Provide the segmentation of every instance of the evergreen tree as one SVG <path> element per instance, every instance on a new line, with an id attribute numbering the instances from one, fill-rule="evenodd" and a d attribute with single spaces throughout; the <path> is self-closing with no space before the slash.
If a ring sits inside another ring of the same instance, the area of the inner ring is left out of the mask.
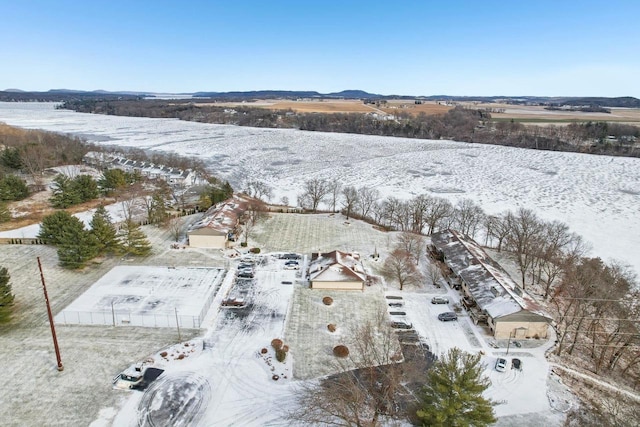
<path id="1" fill-rule="evenodd" d="M 22 179 L 14 175 L 4 175 L 0 180 L 0 201 L 8 201 L 21 200 L 25 198 L 29 195 L 29 191 L 26 182 Z"/>
<path id="2" fill-rule="evenodd" d="M 457 348 L 452 348 L 434 364 L 428 374 L 428 381 L 422 392 L 421 399 L 421 408 L 416 412 L 423 426 L 446 427 L 462 427 L 471 426 L 478 427 L 490 425 L 496 421 L 492 406 L 493 402 L 483 397 L 482 393 L 491 385 L 489 379 L 483 375 L 483 368 L 480 354 L 474 355 L 464 352 Z"/>
<path id="3" fill-rule="evenodd" d="M 19 151 L 17 147 L 6 147 L 2 152 L 0 156 L 0 162 L 4 165 L 11 169 L 19 170 L 22 166 L 22 160 Z"/>
<path id="4" fill-rule="evenodd" d="M 42 240 L 47 244 L 58 246 L 65 242 L 73 242 L 73 239 L 79 236 L 84 232 L 84 224 L 77 218 L 65 211 L 58 211 L 43 218 L 41 225 L 40 231 L 37 237 Z"/>
<path id="5" fill-rule="evenodd" d="M 112 222 L 109 214 L 101 204 L 96 210 L 90 223 L 91 230 L 90 233 L 94 236 L 96 241 L 98 254 L 107 253 L 116 254 L 121 251 L 121 246 L 118 238 L 116 229 Z"/>
<path id="6" fill-rule="evenodd" d="M 59 265 L 65 268 L 72 269 L 78 269 L 84 267 L 88 261 L 94 258 L 98 253 L 98 242 L 93 234 L 88 231 L 84 230 L 72 238 L 70 234 L 64 236 L 62 241 L 59 246 L 58 251 Z"/>
<path id="7" fill-rule="evenodd" d="M 14 296 L 12 292 L 11 286 L 9 282 L 10 278 L 8 271 L 5 267 L 1 267 L 0 270 L 0 323 L 5 323 L 9 321 L 11 317 L 13 304 L 14 300 Z"/>
<path id="8" fill-rule="evenodd" d="M 154 192 L 151 202 L 152 209 L 151 210 L 151 214 L 149 219 L 152 224 L 159 225 L 163 224 L 167 222 L 169 217 L 167 210 L 166 211 L 165 198 L 161 192 Z"/>
<path id="9" fill-rule="evenodd" d="M 99 194 L 98 185 L 94 178 L 89 175 L 80 175 L 73 179 L 71 189 L 73 193 L 77 194 L 80 203 L 88 201 L 97 198 Z"/>
<path id="10" fill-rule="evenodd" d="M 80 195 L 76 190 L 73 180 L 66 176 L 59 173 L 53 180 L 52 190 L 53 194 L 50 201 L 55 208 L 65 208 L 81 202 Z"/>
<path id="11" fill-rule="evenodd" d="M 127 177 L 127 174 L 123 171 L 119 169 L 108 169 L 103 172 L 103 176 L 98 183 L 102 191 L 106 194 L 110 194 L 116 190 L 122 188 L 126 187 L 131 179 Z"/>
<path id="12" fill-rule="evenodd" d="M 138 256 L 143 256 L 148 255 L 151 251 L 151 245 L 146 236 L 138 224 L 131 220 L 126 220 L 121 229 L 120 235 L 123 251 L 127 254 Z"/>

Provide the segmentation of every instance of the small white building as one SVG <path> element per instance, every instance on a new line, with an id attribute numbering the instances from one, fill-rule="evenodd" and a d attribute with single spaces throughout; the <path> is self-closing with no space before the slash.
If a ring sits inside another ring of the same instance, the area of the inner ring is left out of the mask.
<path id="1" fill-rule="evenodd" d="M 366 278 L 366 274 L 357 254 L 349 254 L 337 250 L 327 253 L 313 253 L 312 256 L 309 269 L 309 278 L 312 289 L 351 290 L 363 290 Z"/>

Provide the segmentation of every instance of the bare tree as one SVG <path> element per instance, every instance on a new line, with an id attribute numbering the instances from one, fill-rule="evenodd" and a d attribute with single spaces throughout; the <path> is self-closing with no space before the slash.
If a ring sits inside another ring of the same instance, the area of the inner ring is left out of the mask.
<path id="1" fill-rule="evenodd" d="M 315 178 L 305 181 L 302 195 L 297 196 L 299 203 L 302 202 L 301 206 L 305 208 L 309 207 L 312 211 L 316 212 L 319 204 L 320 204 L 330 191 L 328 181 L 320 178 Z"/>
<path id="2" fill-rule="evenodd" d="M 364 218 L 368 218 L 373 205 L 374 205 L 379 198 L 379 192 L 377 189 L 365 187 L 358 188 L 358 207 L 360 211 L 360 215 Z"/>
<path id="3" fill-rule="evenodd" d="M 262 181 L 258 180 L 247 181 L 246 186 L 245 193 L 251 197 L 267 202 L 273 197 L 273 189 L 269 185 Z"/>
<path id="4" fill-rule="evenodd" d="M 497 239 L 497 246 L 496 248 L 498 252 L 501 252 L 503 244 L 509 233 L 509 224 L 507 220 L 505 214 L 501 214 L 493 216 L 490 215 L 485 217 L 484 221 L 486 228 L 486 234 L 487 240 L 486 245 L 488 245 L 488 240 L 493 238 Z"/>
<path id="5" fill-rule="evenodd" d="M 346 215 L 347 219 L 348 220 L 355 209 L 357 205 L 359 200 L 359 196 L 358 192 L 356 188 L 352 186 L 347 186 L 342 190 L 343 200 L 342 205 Z"/>
<path id="6" fill-rule="evenodd" d="M 515 256 L 516 262 L 521 275 L 521 281 L 523 289 L 525 288 L 527 274 L 532 272 L 530 270 L 536 260 L 535 251 L 540 243 L 543 230 L 543 225 L 533 211 L 526 209 L 520 208 L 516 213 L 508 212 L 506 218 L 509 230 L 506 241 L 507 247 Z"/>
<path id="7" fill-rule="evenodd" d="M 428 231 L 427 234 L 433 234 L 438 229 L 445 220 L 451 216 L 453 212 L 453 208 L 451 204 L 448 200 L 438 197 L 430 198 L 430 204 L 428 205 L 428 209 L 425 213 L 424 221 L 428 227 Z"/>
<path id="8" fill-rule="evenodd" d="M 464 234 L 474 238 L 477 231 L 484 218 L 485 214 L 481 207 L 471 200 L 469 199 L 461 199 L 456 205 L 454 209 L 453 216 L 455 227 Z"/>
<path id="9" fill-rule="evenodd" d="M 335 179 L 329 181 L 328 185 L 329 189 L 329 194 L 331 198 L 331 209 L 334 213 L 336 210 L 337 202 L 341 195 L 342 186 L 341 182 Z"/>
<path id="10" fill-rule="evenodd" d="M 247 244 L 251 233 L 254 229 L 255 225 L 267 218 L 268 214 L 264 203 L 257 202 L 249 205 L 243 215 L 244 225 L 244 243 Z"/>
<path id="11" fill-rule="evenodd" d="M 182 227 L 182 221 L 181 217 L 176 215 L 171 218 L 168 222 L 168 228 L 175 241 L 178 242 L 180 238 Z"/>
<path id="12" fill-rule="evenodd" d="M 402 355 L 397 339 L 385 321 L 385 314 L 381 312 L 377 317 L 377 321 L 369 321 L 360 326 L 348 342 L 349 358 L 335 365 L 339 373 L 323 379 L 318 383 L 303 385 L 297 394 L 299 401 L 298 410 L 292 412 L 288 415 L 289 419 L 300 423 L 342 426 L 378 426 L 381 422 L 380 417 L 393 418 L 399 416 L 401 398 L 406 392 L 403 384 L 414 371 L 407 366 L 409 362 L 402 362 Z"/>
<path id="13" fill-rule="evenodd" d="M 419 195 L 410 201 L 409 203 L 411 215 L 411 230 L 415 233 L 422 233 L 425 226 L 425 218 L 431 201 L 429 197 L 424 195 Z"/>
<path id="14" fill-rule="evenodd" d="M 402 250 L 410 254 L 414 259 L 417 266 L 420 260 L 424 254 L 426 250 L 426 244 L 423 237 L 421 235 L 411 232 L 401 232 L 398 238 L 397 248 Z"/>
<path id="15" fill-rule="evenodd" d="M 381 271 L 383 276 L 387 279 L 397 281 L 401 291 L 405 285 L 416 285 L 420 283 L 422 279 L 422 276 L 414 264 L 412 255 L 403 249 L 395 249 L 387 258 L 384 263 Z"/>
<path id="16" fill-rule="evenodd" d="M 434 261 L 428 263 L 426 271 L 427 277 L 431 280 L 432 284 L 438 288 L 441 288 L 440 281 L 443 277 L 442 271 L 440 266 Z"/>

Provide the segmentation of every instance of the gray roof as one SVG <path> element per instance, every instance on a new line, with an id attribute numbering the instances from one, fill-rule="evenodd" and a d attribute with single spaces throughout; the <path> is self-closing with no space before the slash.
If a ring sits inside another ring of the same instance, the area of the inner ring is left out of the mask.
<path id="1" fill-rule="evenodd" d="M 431 239 L 434 246 L 444 254 L 446 263 L 467 284 L 469 291 L 479 307 L 494 319 L 524 310 L 538 315 L 548 319 L 552 319 L 533 298 L 515 283 L 508 273 L 483 250 L 479 244 L 469 237 L 453 229 L 432 234 Z"/>

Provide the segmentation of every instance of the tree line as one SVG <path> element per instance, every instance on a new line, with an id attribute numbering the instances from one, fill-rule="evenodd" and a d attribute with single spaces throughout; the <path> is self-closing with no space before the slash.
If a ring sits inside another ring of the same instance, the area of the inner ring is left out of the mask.
<path id="1" fill-rule="evenodd" d="M 555 320 L 559 341 L 555 352 L 559 355 L 574 355 L 586 361 L 595 373 L 606 371 L 608 375 L 627 381 L 634 380 L 634 386 L 640 384 L 640 349 L 638 322 L 640 315 L 640 293 L 635 275 L 629 268 L 614 261 L 606 262 L 599 258 L 588 256 L 590 248 L 581 237 L 560 221 L 545 221 L 528 208 L 494 214 L 488 214 L 471 199 L 462 199 L 454 204 L 444 198 L 428 195 L 419 195 L 407 200 L 401 200 L 392 196 L 382 198 L 376 188 L 343 186 L 337 181 L 316 178 L 306 180 L 298 197 L 299 204 L 310 211 L 316 211 L 321 206 L 340 211 L 348 218 L 364 219 L 388 230 L 403 231 L 398 244 L 384 265 L 382 273 L 399 281 L 400 285 L 415 282 L 420 275 L 411 259 L 418 260 L 423 250 L 420 240 L 411 236 L 429 235 L 442 230 L 455 229 L 500 252 L 504 252 L 514 261 L 519 273 L 519 287 L 536 292 L 545 301 Z"/>
<path id="2" fill-rule="evenodd" d="M 256 127 L 287 128 L 314 131 L 350 133 L 425 139 L 450 139 L 455 141 L 510 146 L 534 149 L 639 157 L 640 151 L 634 143 L 640 136 L 640 127 L 622 124 L 603 122 L 574 123 L 567 126 L 527 126 L 514 121 L 493 121 L 489 109 L 470 109 L 458 106 L 444 114 L 432 115 L 421 114 L 415 115 L 400 111 L 391 118 L 359 113 L 303 113 L 290 110 L 270 110 L 261 108 L 241 106 L 232 108 L 207 105 L 194 101 L 133 100 L 113 101 L 68 101 L 60 107 L 81 112 L 138 117 L 173 118 L 191 121 Z"/>

